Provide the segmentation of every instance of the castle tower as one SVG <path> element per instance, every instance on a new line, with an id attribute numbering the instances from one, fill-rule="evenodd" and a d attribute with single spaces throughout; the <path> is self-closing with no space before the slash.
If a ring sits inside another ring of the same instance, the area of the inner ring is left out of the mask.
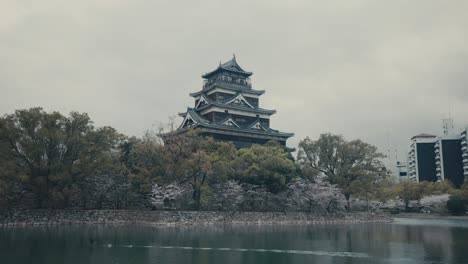
<path id="1" fill-rule="evenodd" d="M 227 141 L 234 143 L 236 147 L 245 147 L 255 144 L 264 144 L 270 140 L 274 140 L 285 146 L 288 138 L 293 136 L 293 133 L 282 132 L 275 130 L 270 127 L 270 117 L 277 111 L 260 108 L 259 98 L 266 91 L 252 89 L 250 78 L 252 73 L 242 69 L 237 62 L 234 55 L 231 60 L 225 63 L 221 63 L 216 69 L 201 76 L 204 80 L 202 90 L 190 94 L 195 100 L 194 107 L 189 107 L 186 112 L 178 114 L 184 118 L 176 132 L 183 132 L 189 129 L 194 128 L 200 129 L 204 135 L 211 136 L 216 140 Z"/>

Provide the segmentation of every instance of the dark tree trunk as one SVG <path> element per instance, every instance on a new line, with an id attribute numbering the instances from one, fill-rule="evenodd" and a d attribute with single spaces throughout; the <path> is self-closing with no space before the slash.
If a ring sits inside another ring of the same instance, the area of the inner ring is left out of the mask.
<path id="1" fill-rule="evenodd" d="M 347 211 L 351 211 L 350 198 L 350 193 L 346 193 L 344 194 L 346 199 L 346 205 L 347 203 L 346 208 Z"/>
<path id="2" fill-rule="evenodd" d="M 201 206 L 200 202 L 201 198 L 201 192 L 200 188 L 195 188 L 193 192 L 192 199 L 193 197 L 194 204 L 194 208 L 195 210 L 199 210 Z"/>

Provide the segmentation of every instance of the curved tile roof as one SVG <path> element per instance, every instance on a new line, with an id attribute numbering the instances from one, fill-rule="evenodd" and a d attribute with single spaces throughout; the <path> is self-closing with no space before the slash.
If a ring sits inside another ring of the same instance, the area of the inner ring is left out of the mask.
<path id="1" fill-rule="evenodd" d="M 281 132 L 277 130 L 274 130 L 270 128 L 265 128 L 265 130 L 261 130 L 254 128 L 245 128 L 222 125 L 220 123 L 230 118 L 230 116 L 221 122 L 217 123 L 213 123 L 206 119 L 202 116 L 197 113 L 193 108 L 188 108 L 185 114 L 189 114 L 193 118 L 196 123 L 195 127 L 196 126 L 204 127 L 209 128 L 229 130 L 237 132 L 243 132 L 273 136 L 282 137 L 290 137 L 294 135 L 294 133 Z"/>
<path id="2" fill-rule="evenodd" d="M 225 83 L 226 82 L 214 82 L 213 84 L 197 92 L 191 93 L 190 92 L 190 96 L 194 97 L 199 95 L 205 92 L 207 92 L 218 87 L 224 89 L 235 91 L 237 92 L 240 91 L 247 94 L 260 95 L 264 94 L 266 90 L 257 90 L 246 87 L 241 85 Z"/>
<path id="3" fill-rule="evenodd" d="M 230 60 L 226 62 L 219 65 L 216 69 L 212 71 L 202 75 L 202 78 L 208 78 L 221 71 L 227 71 L 246 76 L 247 77 L 252 75 L 253 74 L 252 72 L 244 71 L 239 65 L 236 61 L 235 55 L 234 57 Z"/>
<path id="4" fill-rule="evenodd" d="M 204 105 L 197 109 L 197 111 L 203 110 L 211 107 L 214 106 L 231 109 L 236 110 L 245 111 L 254 113 L 265 114 L 271 115 L 276 113 L 276 110 L 271 110 L 260 108 L 252 108 L 240 105 L 232 104 L 226 104 L 220 103 L 213 101 L 209 103 Z"/>

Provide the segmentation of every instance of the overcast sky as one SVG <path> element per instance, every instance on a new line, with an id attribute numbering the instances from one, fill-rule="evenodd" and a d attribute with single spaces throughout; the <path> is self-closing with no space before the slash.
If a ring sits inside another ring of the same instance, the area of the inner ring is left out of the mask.
<path id="1" fill-rule="evenodd" d="M 261 107 L 275 109 L 279 112 L 272 117 L 272 127 L 297 134 L 288 144 L 294 147 L 305 135 L 316 139 L 320 133 L 329 132 L 342 134 L 348 139 L 359 138 L 376 145 L 386 154 L 389 147 L 405 154 L 411 136 L 421 132 L 441 134 L 441 119 L 451 114 L 458 129 L 468 124 L 468 1 L 348 0 L 344 1 L 212 1 L 94 0 L 67 1 L 59 0 L 2 0 L 0 6 L 0 114 L 12 113 L 15 109 L 41 106 L 48 110 L 88 112 L 97 126 L 109 125 L 126 134 L 139 136 L 159 122 L 166 122 L 168 117 L 183 111 L 194 102 L 188 94 L 201 89 L 201 74 L 214 69 L 222 61 L 229 60 L 234 52 L 240 65 L 246 70 L 253 71 L 252 82 L 255 88 L 267 90 L 260 100 Z"/>

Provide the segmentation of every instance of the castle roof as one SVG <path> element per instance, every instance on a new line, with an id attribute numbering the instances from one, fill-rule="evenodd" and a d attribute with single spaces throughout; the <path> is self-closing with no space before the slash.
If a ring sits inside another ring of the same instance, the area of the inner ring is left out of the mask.
<path id="1" fill-rule="evenodd" d="M 271 115 L 276 113 L 276 110 L 265 109 L 256 107 L 251 107 L 248 105 L 243 105 L 231 103 L 227 103 L 230 101 L 234 98 L 238 97 L 242 93 L 237 93 L 232 96 L 233 97 L 228 98 L 221 102 L 214 101 L 209 99 L 208 97 L 204 97 L 208 102 L 204 105 L 195 110 L 200 111 L 215 106 L 228 109 L 244 111 L 256 113 L 260 114 L 264 114 Z"/>
<path id="2" fill-rule="evenodd" d="M 212 71 L 202 75 L 202 78 L 209 78 L 217 73 L 222 71 L 226 71 L 241 75 L 247 77 L 252 75 L 252 72 L 249 72 L 242 69 L 236 61 L 235 54 L 232 59 L 224 63 L 220 63 L 220 64 L 216 69 Z"/>
<path id="3" fill-rule="evenodd" d="M 219 87 L 220 88 L 233 91 L 241 91 L 246 94 L 258 95 L 262 95 L 266 92 L 263 90 L 257 90 L 249 88 L 244 86 L 231 83 L 221 82 L 215 82 L 210 85 L 202 90 L 198 91 L 199 92 L 190 93 L 190 96 L 194 97 L 198 96 L 203 93 Z"/>
<path id="4" fill-rule="evenodd" d="M 229 117 L 219 122 L 215 123 L 211 122 L 200 115 L 192 108 L 188 108 L 186 113 L 179 114 L 180 116 L 185 117 L 189 116 L 194 123 L 194 124 L 188 128 L 197 128 L 195 127 L 203 128 L 207 128 L 218 129 L 236 132 L 243 132 L 261 135 L 266 135 L 280 137 L 290 137 L 294 135 L 294 133 L 281 132 L 270 128 L 260 127 L 263 129 L 257 129 L 254 125 L 259 121 L 255 121 L 250 125 L 245 128 L 243 128 L 236 126 L 227 126 L 222 124 L 231 118 Z"/>
<path id="5" fill-rule="evenodd" d="M 245 71 L 237 62 L 235 56 L 232 59 L 224 63 L 220 63 L 216 69 L 203 75 L 204 81 L 202 89 L 189 95 L 195 98 L 195 107 L 192 108 L 188 107 L 186 112 L 178 114 L 184 119 L 177 131 L 183 133 L 189 129 L 194 128 L 200 129 L 204 135 L 212 136 L 215 140 L 228 141 L 233 142 L 237 147 L 247 146 L 253 144 L 264 144 L 270 140 L 274 140 L 285 146 L 288 138 L 295 134 L 283 132 L 270 128 L 270 116 L 277 112 L 274 110 L 259 108 L 259 97 L 266 92 L 263 90 L 254 90 L 248 77 L 252 75 L 252 72 Z"/>

